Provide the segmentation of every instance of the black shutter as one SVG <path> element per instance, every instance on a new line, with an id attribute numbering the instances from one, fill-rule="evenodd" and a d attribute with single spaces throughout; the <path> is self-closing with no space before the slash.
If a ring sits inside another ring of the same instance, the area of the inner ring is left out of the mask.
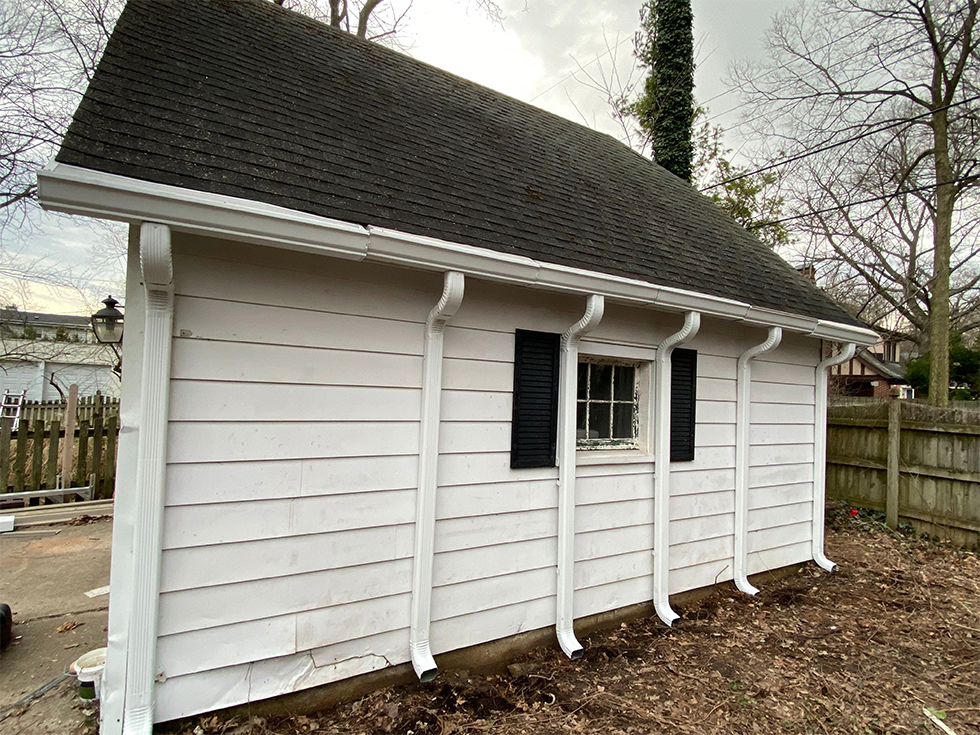
<path id="1" fill-rule="evenodd" d="M 556 462 L 558 393 L 560 348 L 560 335 L 517 329 L 515 348 L 511 468 L 554 467 Z"/>
<path id="2" fill-rule="evenodd" d="M 676 348 L 671 355 L 671 416 L 670 461 L 694 461 L 695 449 L 696 384 L 697 368 L 697 351 Z"/>

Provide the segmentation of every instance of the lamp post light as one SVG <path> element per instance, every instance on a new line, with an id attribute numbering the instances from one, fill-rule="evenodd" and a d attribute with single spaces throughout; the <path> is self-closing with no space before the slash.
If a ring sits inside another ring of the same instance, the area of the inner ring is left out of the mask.
<path id="1" fill-rule="evenodd" d="M 123 332 L 124 315 L 117 307 L 119 303 L 110 295 L 103 301 L 104 307 L 92 315 L 91 319 L 93 331 L 98 342 L 109 345 L 118 360 L 112 371 L 121 376 L 121 357 L 118 346 L 122 342 Z"/>
<path id="2" fill-rule="evenodd" d="M 122 342 L 124 316 L 122 312 L 116 308 L 119 302 L 110 295 L 103 301 L 104 307 L 91 316 L 93 330 L 98 341 L 104 344 L 118 344 Z"/>

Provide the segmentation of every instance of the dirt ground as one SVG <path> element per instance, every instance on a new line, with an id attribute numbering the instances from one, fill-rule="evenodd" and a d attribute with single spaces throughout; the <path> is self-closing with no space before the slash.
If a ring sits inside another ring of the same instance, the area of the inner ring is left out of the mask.
<path id="1" fill-rule="evenodd" d="M 69 664 L 83 653 L 106 645 L 107 595 L 89 597 L 84 593 L 108 585 L 112 526 L 109 519 L 85 517 L 70 522 L 32 528 L 0 536 L 0 599 L 13 608 L 13 642 L 0 656 L 0 735 L 72 735 L 94 732 L 97 709 L 82 704 L 77 695 L 78 686 L 74 677 L 62 678 Z M 50 683 L 52 687 L 29 702 L 23 701 Z"/>
<path id="2" fill-rule="evenodd" d="M 585 640 L 585 659 L 572 664 L 557 650 L 536 650 L 497 675 L 442 672 L 433 684 L 390 688 L 314 716 L 239 719 L 201 718 L 166 728 L 187 735 L 224 733 L 264 735 L 302 733 L 402 733 L 442 735 L 491 732 L 503 735 L 562 733 L 862 733 L 942 733 L 924 709 L 955 734 L 980 733 L 980 557 L 923 539 L 888 533 L 872 513 L 853 517 L 843 510 L 830 513 L 826 553 L 841 566 L 830 576 L 808 564 L 796 575 L 762 584 L 762 593 L 753 599 L 728 589 L 682 609 L 682 625 L 668 630 L 655 619 L 638 619 Z"/>

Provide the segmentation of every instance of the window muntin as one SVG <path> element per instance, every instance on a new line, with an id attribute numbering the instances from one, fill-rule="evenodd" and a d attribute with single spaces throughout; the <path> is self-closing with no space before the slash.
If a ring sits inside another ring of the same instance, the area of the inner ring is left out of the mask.
<path id="1" fill-rule="evenodd" d="M 639 367 L 633 363 L 581 358 L 578 365 L 577 410 L 577 447 L 582 448 L 636 448 L 638 444 L 638 415 L 639 401 L 637 375 Z"/>

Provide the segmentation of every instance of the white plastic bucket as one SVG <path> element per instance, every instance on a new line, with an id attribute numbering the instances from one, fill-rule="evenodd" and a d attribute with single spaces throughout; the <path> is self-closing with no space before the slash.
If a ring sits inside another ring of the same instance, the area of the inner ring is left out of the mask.
<path id="1" fill-rule="evenodd" d="M 99 648 L 84 654 L 70 665 L 69 672 L 75 675 L 79 682 L 83 699 L 91 701 L 100 699 L 101 681 L 105 663 L 106 653 L 106 648 Z M 90 689 L 85 685 L 90 685 Z"/>

